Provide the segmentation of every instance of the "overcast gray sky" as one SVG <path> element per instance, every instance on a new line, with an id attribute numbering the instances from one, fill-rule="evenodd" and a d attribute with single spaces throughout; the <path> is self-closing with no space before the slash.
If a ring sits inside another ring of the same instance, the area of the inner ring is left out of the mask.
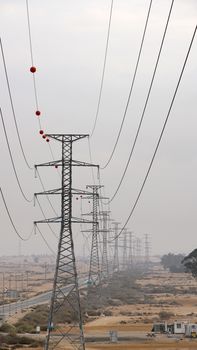
<path id="1" fill-rule="evenodd" d="M 93 126 L 101 78 L 110 6 L 111 1 L 103 0 L 70 1 L 66 0 L 29 0 L 34 60 L 37 71 L 36 75 L 39 104 L 42 115 L 41 120 L 44 130 L 50 133 L 90 133 Z M 146 233 L 151 234 L 152 253 L 177 252 L 188 252 L 197 246 L 197 217 L 196 213 L 197 193 L 197 157 L 196 153 L 197 137 L 196 103 L 197 99 L 197 39 L 196 37 L 159 151 L 140 201 L 128 226 L 140 238 Z M 124 223 L 136 198 L 151 158 L 172 98 L 197 20 L 197 0 L 175 0 L 170 22 L 155 81 L 142 128 L 131 163 L 119 192 L 111 204 L 111 218 Z M 91 141 L 93 162 L 102 166 L 106 163 L 112 150 L 121 122 L 136 62 L 149 4 L 149 0 L 114 0 L 111 30 L 101 105 L 96 128 Z M 12 93 L 21 136 L 28 159 L 32 165 L 51 160 L 49 146 L 38 136 L 38 124 L 34 114 L 35 110 L 32 76 L 29 70 L 31 66 L 25 0 L 0 0 L 0 33 L 4 48 Z M 137 128 L 155 64 L 171 1 L 165 0 L 154 0 L 136 81 L 121 137 L 113 160 L 105 170 L 101 171 L 102 183 L 105 187 L 105 194 L 109 197 L 113 195 L 125 166 Z M 19 231 L 25 236 L 31 231 L 34 220 L 42 218 L 40 211 L 24 201 L 18 189 L 11 165 L 1 124 L 0 129 L 1 165 L 0 182 L 11 213 Z M 34 191 L 41 191 L 39 181 L 34 178 L 34 172 L 27 169 L 21 155 L 13 120 L 2 61 L 0 56 L 0 105 L 2 109 L 13 154 L 20 180 L 28 196 L 32 198 Z M 18 240 L 8 220 L 2 201 L 0 200 L 1 241 L 0 254 L 16 254 L 18 250 Z M 22 243 L 22 251 L 27 254 L 33 252 L 44 253 L 49 251 L 38 234 L 26 243 Z M 81 169 L 74 172 L 74 186 L 83 188 L 93 182 L 90 169 Z M 60 180 L 56 170 L 52 168 L 40 171 L 46 189 L 59 186 Z M 89 161 L 88 143 L 85 139 L 74 146 L 74 159 Z M 55 250 L 56 240 L 48 228 L 42 226 L 43 233 Z M 83 241 L 79 229 L 75 227 L 76 247 L 78 252 L 82 251 Z M 47 217 L 55 216 L 47 201 L 42 198 L 42 203 Z M 50 142 L 56 157 L 60 157 L 60 146 Z M 80 201 L 74 200 L 74 213 L 80 215 Z M 89 203 L 82 202 L 86 212 L 91 209 Z M 58 200 L 53 205 L 59 210 Z"/>

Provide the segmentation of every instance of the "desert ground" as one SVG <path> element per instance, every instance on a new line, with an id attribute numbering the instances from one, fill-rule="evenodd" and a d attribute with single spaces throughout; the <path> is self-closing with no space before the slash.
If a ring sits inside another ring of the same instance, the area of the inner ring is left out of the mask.
<path id="1" fill-rule="evenodd" d="M 165 321 L 172 322 L 177 320 L 193 322 L 197 322 L 197 282 L 191 275 L 183 273 L 170 273 L 158 266 L 142 276 L 136 281 L 137 289 L 144 298 L 144 300 L 137 303 L 127 304 L 121 303 L 121 305 L 109 306 L 105 307 L 103 314 L 100 316 L 89 316 L 88 321 L 84 326 L 84 331 L 87 341 L 86 350 L 118 349 L 122 350 L 137 349 L 143 350 L 150 349 L 160 350 L 165 349 L 171 350 L 180 349 L 186 350 L 193 349 L 197 350 L 197 339 L 182 338 L 184 336 L 177 336 L 157 335 L 153 338 L 150 338 L 146 335 L 151 332 L 152 328 L 154 322 Z M 118 332 L 118 343 L 110 344 L 109 337 L 109 332 L 113 330 Z M 62 341 L 60 349 L 73 349 Z M 44 338 L 44 333 L 38 336 Z M 110 316 L 105 315 L 110 314 Z"/>

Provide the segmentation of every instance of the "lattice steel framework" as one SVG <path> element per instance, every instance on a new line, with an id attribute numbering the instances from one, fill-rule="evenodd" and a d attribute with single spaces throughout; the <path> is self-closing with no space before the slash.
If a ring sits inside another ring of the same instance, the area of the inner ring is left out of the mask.
<path id="1" fill-rule="evenodd" d="M 85 350 L 85 345 L 82 322 L 82 318 L 77 273 L 74 250 L 72 230 L 72 222 L 80 222 L 82 221 L 72 217 L 72 166 L 92 166 L 92 164 L 72 160 L 72 147 L 74 142 L 88 136 L 89 135 L 57 134 L 50 134 L 46 136 L 61 142 L 62 146 L 62 159 L 60 160 L 42 164 L 35 166 L 53 166 L 55 165 L 62 166 L 62 185 L 61 189 L 57 189 L 40 193 L 38 194 L 61 194 L 61 217 L 41 221 L 37 221 L 36 224 L 44 222 L 60 222 L 61 226 L 54 279 L 53 289 L 50 308 L 47 335 L 45 345 L 45 350 L 56 348 L 63 341 L 70 343 L 76 349 L 81 350 Z M 62 309 L 70 312 L 73 323 L 62 328 L 55 328 L 55 332 L 53 332 L 53 326 L 56 320 L 55 317 L 58 310 Z M 86 223 L 90 221 L 82 220 Z"/>
<path id="2" fill-rule="evenodd" d="M 145 263 L 148 264 L 150 260 L 150 248 L 149 235 L 147 234 L 144 235 L 145 243 L 144 241 L 145 247 L 144 246 L 145 253 Z"/>
<path id="3" fill-rule="evenodd" d="M 129 236 L 129 249 L 128 260 L 129 268 L 131 268 L 133 264 L 133 232 L 131 231 L 128 232 Z"/>
<path id="4" fill-rule="evenodd" d="M 116 222 L 113 223 L 114 227 L 114 239 L 115 237 L 114 249 L 113 266 L 113 272 L 119 272 L 119 248 L 118 244 L 119 242 L 118 238 L 119 226 L 120 223 Z"/>
<path id="5" fill-rule="evenodd" d="M 88 281 L 89 285 L 93 285 L 100 284 L 101 279 L 101 275 L 99 261 L 98 239 L 99 227 L 98 217 L 99 197 L 99 189 L 103 186 L 99 185 L 87 185 L 87 189 L 88 188 L 92 189 L 92 201 L 93 205 L 92 212 L 92 236 L 91 253 L 90 257 L 89 276 Z"/>
<path id="6" fill-rule="evenodd" d="M 101 212 L 100 212 L 102 219 L 103 226 L 102 230 L 99 231 L 103 233 L 103 244 L 102 257 L 102 261 L 101 270 L 102 278 L 107 279 L 109 275 L 108 260 L 108 248 L 107 250 L 108 244 L 108 218 L 109 212 L 107 211 L 103 211 Z"/>
<path id="7" fill-rule="evenodd" d="M 124 229 L 123 234 L 124 239 L 123 240 L 123 259 L 122 263 L 123 267 L 123 270 L 126 270 L 127 268 L 127 229 Z"/>

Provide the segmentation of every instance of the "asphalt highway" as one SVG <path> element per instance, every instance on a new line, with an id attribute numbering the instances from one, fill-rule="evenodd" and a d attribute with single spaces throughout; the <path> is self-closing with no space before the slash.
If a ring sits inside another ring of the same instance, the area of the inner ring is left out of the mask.
<path id="1" fill-rule="evenodd" d="M 51 299 L 52 291 L 42 293 L 34 297 L 27 299 L 18 301 L 13 303 L 1 305 L 0 308 L 0 315 L 4 315 L 5 319 L 6 318 L 22 310 L 30 308 L 39 305 L 47 303 L 49 303 L 50 299 Z M 85 277 L 79 279 L 79 286 L 81 287 L 86 285 L 87 281 L 87 277 L 83 278 Z M 72 287 L 71 285 L 70 285 L 63 288 L 64 293 L 68 294 Z"/>

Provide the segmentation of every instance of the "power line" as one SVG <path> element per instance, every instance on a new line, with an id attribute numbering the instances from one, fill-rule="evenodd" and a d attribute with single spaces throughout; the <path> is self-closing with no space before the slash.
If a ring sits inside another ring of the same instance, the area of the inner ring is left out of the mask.
<path id="1" fill-rule="evenodd" d="M 0 109 L 0 113 L 3 127 L 4 133 L 5 136 L 8 149 L 11 161 L 14 172 L 17 182 L 18 185 L 21 193 L 23 197 L 26 201 L 30 203 L 31 202 L 34 200 L 32 198 L 31 200 L 27 198 L 23 190 L 20 182 L 19 179 L 14 162 L 10 146 L 7 134 L 5 125 L 3 115 L 1 108 Z"/>
<path id="2" fill-rule="evenodd" d="M 21 139 L 19 131 L 18 124 L 16 119 L 16 115 L 14 105 L 11 91 L 8 74 L 6 62 L 3 46 L 1 37 L 0 39 L 0 45 L 3 62 L 4 69 L 7 85 L 9 95 L 11 106 L 13 116 L 16 130 L 18 138 L 18 139 L 23 156 L 23 157 L 28 168 L 32 170 L 33 169 L 29 164 L 27 160 L 27 158 L 25 154 Z"/>
<path id="3" fill-rule="evenodd" d="M 160 58 L 164 42 L 167 30 L 169 23 L 170 18 L 174 2 L 174 0 L 172 0 L 170 9 L 167 20 L 164 32 L 161 43 L 155 66 L 152 77 L 146 100 L 145 103 L 141 117 L 140 122 L 138 126 L 137 132 L 132 146 L 126 165 L 119 183 L 115 192 L 110 200 L 110 202 L 112 202 L 119 190 L 127 171 L 128 167 L 130 163 L 131 158 L 133 154 L 138 137 L 144 117 L 146 109 L 149 99 L 153 84 L 155 76 Z"/>
<path id="4" fill-rule="evenodd" d="M 127 225 L 130 219 L 133 214 L 136 207 L 140 198 L 145 185 L 148 178 L 150 172 L 159 147 L 161 141 L 170 115 L 174 101 L 183 75 L 187 62 L 192 46 L 196 34 L 197 28 L 197 26 L 196 26 L 190 43 L 182 69 L 179 77 L 178 82 L 176 86 L 174 94 L 171 102 L 170 105 L 165 121 L 161 132 L 153 155 L 143 182 L 137 197 L 134 204 L 126 221 L 123 227 L 119 233 L 116 237 L 112 239 L 112 241 L 118 237 L 123 231 Z"/>
<path id="5" fill-rule="evenodd" d="M 17 235 L 20 239 L 24 241 L 28 241 L 31 237 L 33 232 L 33 228 L 32 230 L 28 237 L 26 238 L 22 237 L 22 236 L 18 231 L 16 227 L 9 211 L 4 195 L 2 190 L 0 187 L 0 191 L 3 202 L 8 216 L 14 230 Z"/>
<path id="6" fill-rule="evenodd" d="M 28 0 L 26 0 L 26 8 L 27 18 L 28 32 L 29 42 L 30 54 L 32 67 L 30 67 L 34 69 L 34 71 L 30 70 L 33 74 L 32 73 L 33 79 L 33 83 L 34 93 L 35 99 L 36 109 L 40 114 L 39 107 L 38 98 L 38 94 L 37 90 L 35 74 L 34 74 L 36 71 L 36 69 L 34 65 L 33 47 L 32 42 L 31 25 L 30 17 L 29 4 Z M 41 122 L 39 116 L 38 117 L 38 121 L 40 129 L 42 129 L 41 124 Z"/>
<path id="7" fill-rule="evenodd" d="M 38 175 L 39 180 L 44 192 L 46 191 L 45 187 L 39 172 L 37 168 L 36 170 L 36 174 Z M 51 202 L 51 201 L 48 195 L 46 195 L 46 197 L 52 209 L 56 216 L 58 216 L 58 214 Z"/>
<path id="8" fill-rule="evenodd" d="M 111 27 L 111 23 L 113 8 L 113 0 L 111 0 L 111 4 L 110 11 L 108 27 L 107 36 L 105 51 L 103 67 L 101 81 L 100 87 L 98 100 L 96 112 L 94 123 L 91 134 L 91 138 L 92 137 L 95 130 L 97 121 L 100 108 L 101 100 L 102 93 L 104 80 L 106 64 L 108 49 L 109 43 L 110 31 Z"/>
<path id="9" fill-rule="evenodd" d="M 42 213 L 44 218 L 47 220 L 46 216 L 40 203 L 40 202 L 36 196 L 36 200 Z M 53 235 L 57 238 L 58 238 L 56 234 L 51 227 L 51 226 L 47 221 L 47 224 Z"/>
<path id="10" fill-rule="evenodd" d="M 113 148 L 112 152 L 107 162 L 106 163 L 101 169 L 105 169 L 109 164 L 110 163 L 116 149 L 122 130 L 126 116 L 132 93 L 136 77 L 139 64 L 141 56 L 141 54 L 144 42 L 146 32 L 150 15 L 152 4 L 152 0 L 151 0 L 149 6 L 147 15 L 144 29 L 141 42 L 137 60 L 134 73 L 132 80 L 131 85 L 129 92 L 129 94 L 127 100 L 126 105 L 121 123 L 120 129 L 119 130 L 118 135 L 116 139 L 115 144 Z"/>
<path id="11" fill-rule="evenodd" d="M 39 232 L 43 240 L 47 246 L 48 248 L 55 257 L 56 255 L 53 249 L 52 249 L 47 241 L 39 228 L 37 224 L 36 227 L 36 228 Z"/>

